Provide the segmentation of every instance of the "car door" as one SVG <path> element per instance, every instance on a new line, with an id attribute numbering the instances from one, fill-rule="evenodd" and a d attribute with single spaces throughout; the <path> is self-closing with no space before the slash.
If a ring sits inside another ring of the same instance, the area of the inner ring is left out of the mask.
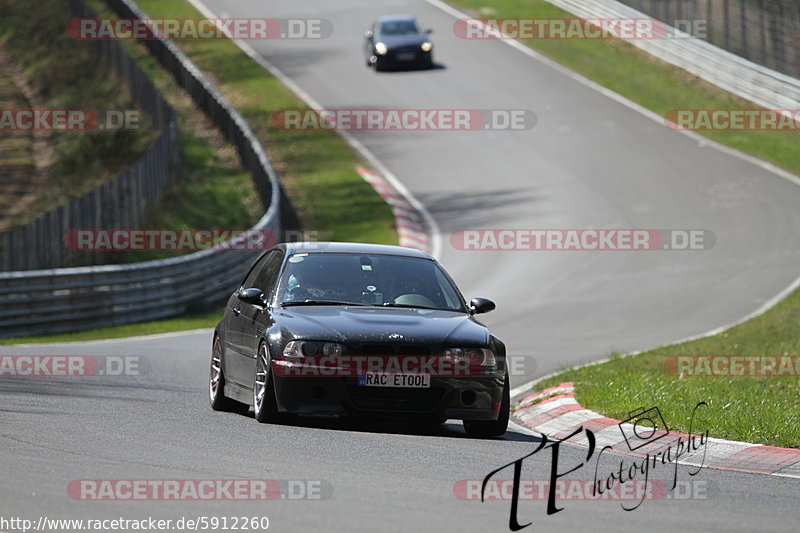
<path id="1" fill-rule="evenodd" d="M 258 343 L 266 323 L 271 319 L 269 308 L 265 305 L 259 305 L 238 301 L 237 308 L 232 309 L 232 331 L 236 332 L 232 337 L 232 349 L 231 357 L 227 360 L 230 379 L 238 384 L 249 388 L 253 385 L 252 381 L 255 369 L 255 360 Z M 280 250 L 272 250 L 264 256 L 245 281 L 243 288 L 257 288 L 263 290 L 265 302 L 269 302 L 275 281 L 280 270 L 284 253 Z"/>
<path id="2" fill-rule="evenodd" d="M 247 321 L 242 317 L 242 313 L 250 313 L 249 305 L 238 299 L 238 292 L 253 285 L 258 274 L 263 268 L 270 254 L 266 253 L 256 262 L 245 277 L 239 289 L 228 301 L 225 313 L 225 332 L 223 343 L 225 354 L 225 370 L 227 379 L 238 384 L 243 384 L 244 377 L 242 362 L 243 351 L 246 344 L 245 338 Z"/>

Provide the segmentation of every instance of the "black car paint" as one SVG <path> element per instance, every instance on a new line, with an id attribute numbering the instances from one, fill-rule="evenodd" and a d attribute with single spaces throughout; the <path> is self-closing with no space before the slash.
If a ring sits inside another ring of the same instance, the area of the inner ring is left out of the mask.
<path id="1" fill-rule="evenodd" d="M 380 26 L 381 19 L 377 19 L 365 34 L 366 41 L 365 48 L 368 65 L 374 65 L 380 69 L 390 66 L 411 65 L 416 65 L 430 68 L 433 64 L 433 56 L 432 51 L 424 52 L 421 47 L 425 42 L 430 42 L 428 35 L 432 30 L 426 30 L 425 32 L 411 35 L 399 35 L 393 36 L 381 35 Z M 397 58 L 397 53 L 413 53 L 416 57 L 412 60 L 401 60 Z M 384 56 L 377 53 L 376 45 L 380 41 L 387 47 L 387 52 Z M 412 16 L 406 19 L 414 20 Z M 375 58 L 374 62 L 369 58 Z"/>
<path id="2" fill-rule="evenodd" d="M 337 342 L 350 348 L 364 345 L 425 346 L 432 355 L 443 353 L 447 347 L 479 347 L 492 349 L 498 360 L 498 370 L 469 378 L 433 377 L 432 388 L 445 391 L 433 407 L 412 412 L 403 410 L 401 399 L 384 409 L 359 408 L 350 393 L 358 380 L 351 377 L 326 378 L 276 377 L 274 385 L 279 410 L 304 414 L 378 416 L 391 414 L 427 417 L 434 419 L 443 417 L 479 420 L 489 420 L 497 417 L 505 376 L 505 345 L 469 312 L 372 306 L 303 306 L 281 307 L 275 299 L 275 290 L 283 276 L 287 260 L 292 254 L 305 251 L 301 243 L 280 244 L 261 256 L 244 278 L 242 286 L 230 296 L 222 319 L 215 331 L 222 341 L 224 374 L 227 383 L 225 395 L 244 403 L 252 403 L 257 350 L 261 343 L 267 344 L 273 361 L 281 359 L 284 346 L 291 340 L 307 340 Z M 406 248 L 375 245 L 347 245 L 340 243 L 314 243 L 314 249 L 326 249 L 332 252 L 404 254 L 435 261 L 422 252 Z M 265 262 L 267 254 L 277 254 L 281 260 L 281 268 L 271 287 L 261 294 L 245 284 Z M 460 405 L 459 395 L 466 387 L 476 392 L 476 400 L 470 406 Z M 315 398 L 310 391 L 319 384 L 326 390 L 323 398 Z M 402 341 L 389 336 L 402 335 Z"/>

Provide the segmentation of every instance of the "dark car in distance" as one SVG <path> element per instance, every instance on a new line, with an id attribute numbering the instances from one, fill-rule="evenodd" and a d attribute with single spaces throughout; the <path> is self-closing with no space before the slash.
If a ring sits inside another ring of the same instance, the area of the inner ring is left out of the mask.
<path id="1" fill-rule="evenodd" d="M 365 32 L 365 39 L 366 62 L 368 66 L 373 66 L 378 70 L 383 70 L 392 66 L 412 66 L 424 68 L 429 68 L 433 66 L 433 45 L 428 36 L 432 31 L 428 29 L 423 31 L 414 17 L 407 15 L 392 15 L 381 17 L 375 20 L 371 28 Z"/>
<path id="2" fill-rule="evenodd" d="M 503 435 L 509 418 L 509 388 L 505 345 L 474 317 L 495 308 L 495 304 L 482 297 L 467 303 L 447 273 L 432 256 L 418 250 L 396 246 L 347 243 L 283 243 L 264 253 L 255 263 L 228 301 L 223 318 L 214 331 L 209 386 L 210 403 L 214 410 L 246 412 L 253 405 L 257 421 L 273 422 L 289 415 L 327 415 L 430 423 L 459 418 L 470 436 L 483 437 Z"/>

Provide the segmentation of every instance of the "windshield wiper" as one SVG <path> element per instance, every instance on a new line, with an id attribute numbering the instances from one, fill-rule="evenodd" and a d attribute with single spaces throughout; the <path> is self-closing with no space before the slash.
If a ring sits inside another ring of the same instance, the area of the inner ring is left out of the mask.
<path id="1" fill-rule="evenodd" d="M 366 304 L 351 302 L 347 302 L 327 300 L 306 300 L 304 301 L 285 301 L 280 303 L 281 307 L 297 306 L 310 305 L 330 305 L 353 306 L 365 306 Z"/>
<path id="2" fill-rule="evenodd" d="M 415 308 L 431 310 L 443 310 L 447 311 L 449 309 L 444 309 L 432 307 L 423 306 L 419 305 L 403 304 L 394 303 L 390 302 L 386 302 L 381 305 L 384 307 L 388 307 L 411 308 Z"/>

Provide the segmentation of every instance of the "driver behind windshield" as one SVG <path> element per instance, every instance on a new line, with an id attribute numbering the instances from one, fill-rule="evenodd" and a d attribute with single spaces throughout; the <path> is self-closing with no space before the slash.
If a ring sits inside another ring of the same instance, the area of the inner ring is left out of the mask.
<path id="1" fill-rule="evenodd" d="M 316 302 L 367 305 L 395 305 L 424 308 L 460 310 L 461 306 L 457 295 L 451 288 L 445 297 L 441 283 L 447 280 L 437 280 L 436 265 L 428 260 L 351 254 L 303 254 L 294 254 L 289 258 L 282 285 L 279 291 L 279 301 L 286 303 Z"/>
<path id="2" fill-rule="evenodd" d="M 382 35 L 387 36 L 415 35 L 420 33 L 416 24 L 412 21 L 395 21 L 382 24 L 381 31 Z"/>

